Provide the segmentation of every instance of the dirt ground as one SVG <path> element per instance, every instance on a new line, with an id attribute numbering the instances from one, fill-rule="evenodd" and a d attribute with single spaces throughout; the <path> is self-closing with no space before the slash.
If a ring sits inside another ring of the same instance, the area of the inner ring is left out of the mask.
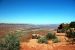
<path id="1" fill-rule="evenodd" d="M 28 42 L 25 42 L 21 43 L 21 49 L 19 50 L 75 50 L 75 45 L 66 45 L 63 43 L 62 42 L 58 43 L 53 43 L 50 41 L 49 40 L 49 44 L 41 44 L 37 43 L 37 39 L 32 39 Z"/>

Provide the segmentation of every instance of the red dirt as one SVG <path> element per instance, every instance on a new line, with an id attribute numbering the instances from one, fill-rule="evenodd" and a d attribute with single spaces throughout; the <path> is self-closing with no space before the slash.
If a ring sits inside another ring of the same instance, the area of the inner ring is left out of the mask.
<path id="1" fill-rule="evenodd" d="M 55 43 L 43 44 L 39 44 L 35 41 L 38 41 L 35 39 L 31 39 L 30 42 L 26 43 L 28 42 L 25 42 L 21 43 L 21 49 L 19 50 L 75 50 L 75 45 L 65 45 L 62 43 L 57 43 L 53 44 Z"/>
<path id="2" fill-rule="evenodd" d="M 57 46 L 53 49 L 56 50 L 75 50 L 75 45 L 68 45 L 64 46 Z"/>

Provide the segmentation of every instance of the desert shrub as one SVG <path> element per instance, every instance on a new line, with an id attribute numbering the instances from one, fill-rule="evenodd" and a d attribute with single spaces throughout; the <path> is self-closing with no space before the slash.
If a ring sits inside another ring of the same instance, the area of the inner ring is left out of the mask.
<path id="1" fill-rule="evenodd" d="M 48 40 L 53 39 L 57 38 L 56 37 L 54 33 L 48 33 L 46 36 L 46 37 Z"/>
<path id="2" fill-rule="evenodd" d="M 66 36 L 69 38 L 75 38 L 75 32 L 72 30 L 70 28 L 68 32 L 66 32 Z"/>
<path id="3" fill-rule="evenodd" d="M 64 33 L 69 29 L 71 28 L 67 26 L 61 29 L 57 29 L 57 33 Z"/>
<path id="4" fill-rule="evenodd" d="M 0 49 L 3 50 L 19 50 L 20 48 L 20 43 L 18 37 L 16 33 L 10 33 L 7 35 L 1 40 L 0 45 Z"/>
<path id="5" fill-rule="evenodd" d="M 73 22 L 71 22 L 70 25 L 71 28 L 75 28 L 75 21 Z"/>
<path id="6" fill-rule="evenodd" d="M 74 31 L 70 29 L 66 32 L 66 37 L 68 37 L 69 41 L 70 39 L 73 44 L 75 41 L 75 31 Z"/>
<path id="7" fill-rule="evenodd" d="M 48 33 L 47 35 L 39 37 L 38 39 L 38 43 L 46 43 L 47 45 L 48 41 L 48 40 L 52 40 L 54 44 L 55 43 L 60 42 L 58 38 L 56 37 L 55 33 Z"/>
<path id="8" fill-rule="evenodd" d="M 62 29 L 63 28 L 63 24 L 65 23 L 63 23 L 59 25 L 58 29 Z"/>
<path id="9" fill-rule="evenodd" d="M 61 29 L 56 32 L 60 33 L 64 33 L 65 31 L 65 29 Z"/>
<path id="10" fill-rule="evenodd" d="M 61 31 L 61 33 L 64 33 L 66 30 L 63 28 Z"/>
<path id="11" fill-rule="evenodd" d="M 56 37 L 55 39 L 52 39 L 53 43 L 57 43 L 61 41 Z"/>
<path id="12" fill-rule="evenodd" d="M 38 38 L 38 43 L 46 43 L 47 45 L 48 41 L 45 36 L 41 36 L 43 37 Z"/>
<path id="13" fill-rule="evenodd" d="M 65 33 L 67 29 L 68 30 L 70 28 L 69 24 L 65 23 L 67 24 L 61 23 L 63 24 L 60 24 L 57 30 L 58 33 Z"/>

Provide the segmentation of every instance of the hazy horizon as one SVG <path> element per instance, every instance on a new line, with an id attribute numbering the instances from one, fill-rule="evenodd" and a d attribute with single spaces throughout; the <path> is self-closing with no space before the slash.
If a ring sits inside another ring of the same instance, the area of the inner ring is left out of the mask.
<path id="1" fill-rule="evenodd" d="M 75 21 L 75 0 L 0 0 L 0 23 L 16 23 L 31 24 L 55 24 L 66 23 L 70 23 L 71 21 Z"/>

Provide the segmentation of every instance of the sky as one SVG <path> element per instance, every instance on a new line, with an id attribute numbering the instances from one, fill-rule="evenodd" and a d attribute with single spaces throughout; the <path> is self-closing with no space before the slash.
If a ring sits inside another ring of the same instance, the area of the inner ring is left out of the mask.
<path id="1" fill-rule="evenodd" d="M 0 0 L 0 23 L 21 23 L 36 24 L 52 24 L 67 23 L 73 21 L 75 21 L 75 0 Z"/>

